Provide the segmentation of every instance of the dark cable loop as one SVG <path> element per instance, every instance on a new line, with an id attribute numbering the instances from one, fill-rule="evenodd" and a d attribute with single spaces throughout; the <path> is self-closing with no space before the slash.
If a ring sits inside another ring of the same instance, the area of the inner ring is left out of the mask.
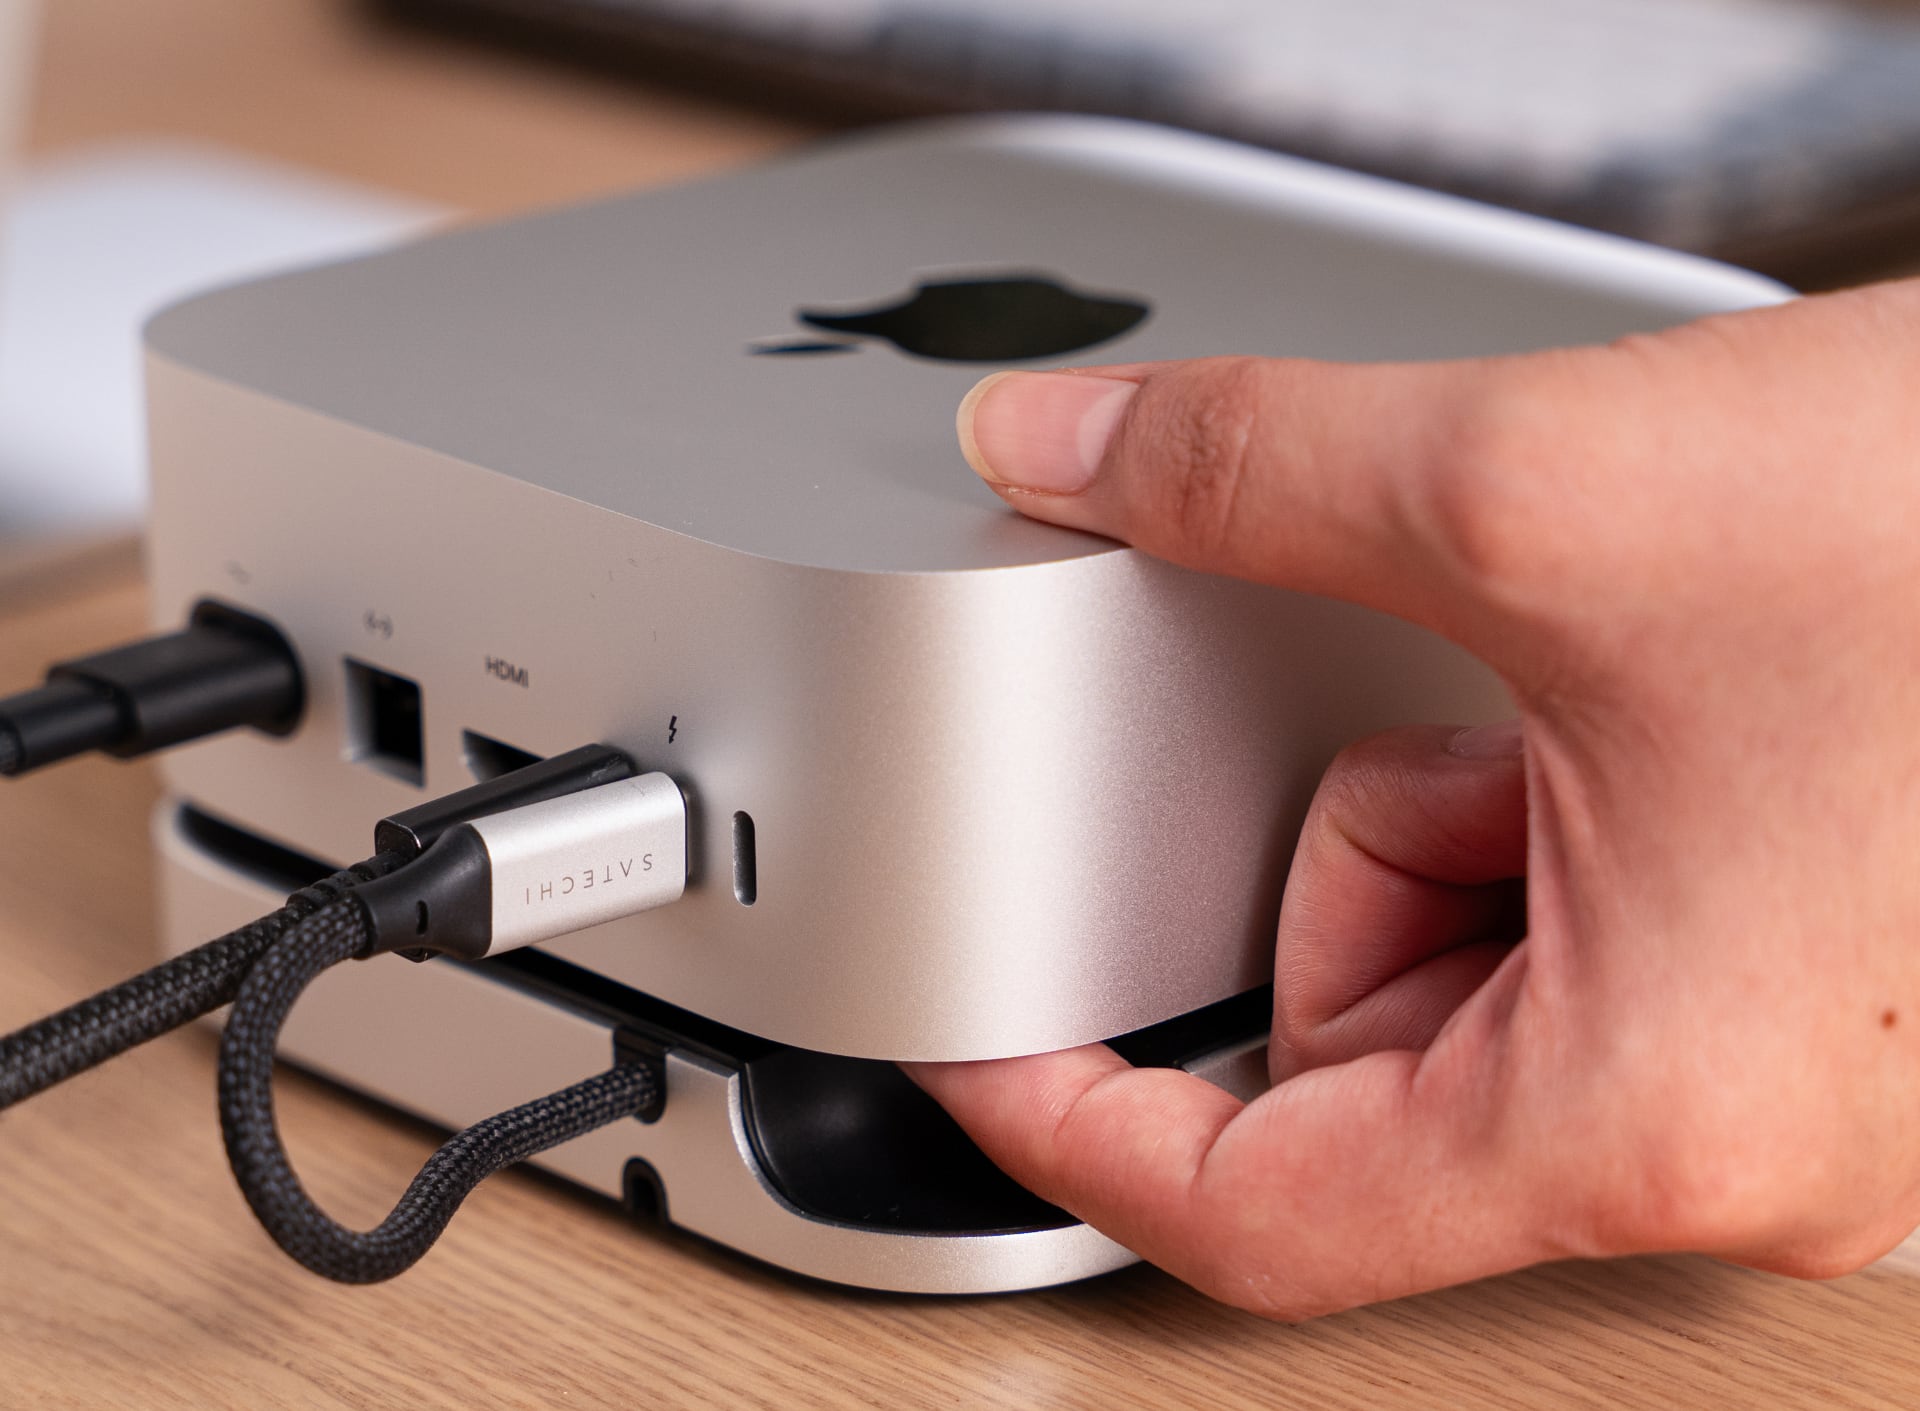
<path id="1" fill-rule="evenodd" d="M 19 739 L 11 729 L 0 725 L 0 777 L 8 777 L 18 772 L 23 756 Z"/>
<path id="2" fill-rule="evenodd" d="M 662 1098 L 659 1077 L 649 1065 L 625 1065 L 477 1123 L 453 1136 L 430 1157 L 388 1216 L 371 1231 L 357 1232 L 340 1225 L 316 1205 L 293 1171 L 277 1127 L 272 1090 L 274 1052 L 281 1027 L 303 988 L 331 965 L 366 954 L 373 941 L 362 907 L 350 900 L 312 916 L 261 958 L 240 988 L 220 1044 L 218 1104 L 228 1156 L 244 1197 L 268 1233 L 285 1252 L 316 1274 L 345 1283 L 371 1283 L 393 1277 L 411 1266 L 432 1245 L 466 1196 L 486 1175 L 613 1121 L 650 1113 Z"/>
<path id="3" fill-rule="evenodd" d="M 0 1038 L 0 1110 L 229 1003 L 259 956 L 299 923 L 345 896 L 354 887 L 397 870 L 406 861 L 399 852 L 384 852 L 294 893 L 280 910 L 182 954 L 76 1004 Z"/>

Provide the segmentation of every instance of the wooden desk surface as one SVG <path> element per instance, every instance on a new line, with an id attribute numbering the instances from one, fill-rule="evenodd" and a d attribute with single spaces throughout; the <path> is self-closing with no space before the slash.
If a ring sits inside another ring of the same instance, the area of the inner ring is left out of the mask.
<path id="1" fill-rule="evenodd" d="M 252 1223 L 226 1172 L 215 1119 L 212 1035 L 181 1033 L 0 1117 L 0 1407 L 923 1407 L 1502 1407 L 1625 1404 L 1910 1407 L 1920 1400 L 1920 1244 L 1835 1285 L 1803 1285 L 1687 1258 L 1557 1266 L 1291 1329 L 1213 1306 L 1148 1268 L 1041 1294 L 951 1301 L 864 1295 L 788 1279 L 686 1238 L 633 1227 L 612 1207 L 540 1177 L 514 1172 L 483 1185 L 424 1264 L 391 1285 L 352 1290 L 322 1283 L 284 1260 Z M 332 0 L 52 0 L 36 143 L 44 150 L 140 131 L 202 137 L 489 212 L 667 178 L 753 157 L 802 135 L 775 120 L 365 32 Z M 144 829 L 156 786 L 148 768 L 88 760 L 0 787 L 0 1031 L 131 973 L 152 958 L 152 876 Z M 431 1135 L 317 1082 L 287 1077 L 281 1109 L 298 1161 L 326 1205 L 352 1221 L 376 1219 L 430 1148 Z M 126 579 L 68 588 L 0 617 L 0 693 L 31 684 L 41 664 L 139 631 L 141 589 Z"/>

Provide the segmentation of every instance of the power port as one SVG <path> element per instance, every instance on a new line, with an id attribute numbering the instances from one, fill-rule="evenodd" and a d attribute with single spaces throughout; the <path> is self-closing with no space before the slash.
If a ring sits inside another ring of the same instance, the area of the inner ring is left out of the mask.
<path id="1" fill-rule="evenodd" d="M 424 765 L 421 690 L 416 682 L 350 658 L 345 660 L 347 683 L 347 720 L 349 757 L 418 787 L 424 783 Z"/>
<path id="2" fill-rule="evenodd" d="M 477 780 L 486 782 L 511 772 L 539 762 L 542 757 L 471 730 L 465 730 L 462 734 L 464 756 L 469 769 Z"/>

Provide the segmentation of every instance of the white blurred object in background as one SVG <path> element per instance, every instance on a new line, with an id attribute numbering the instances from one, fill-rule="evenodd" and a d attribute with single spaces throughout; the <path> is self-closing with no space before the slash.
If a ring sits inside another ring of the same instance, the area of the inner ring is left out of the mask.
<path id="1" fill-rule="evenodd" d="M 92 150 L 29 167 L 12 183 L 0 245 L 0 559 L 43 556 L 47 547 L 131 533 L 143 513 L 146 490 L 139 330 L 147 316 L 172 300 L 215 284 L 363 252 L 417 234 L 446 214 L 422 203 L 204 147 L 145 143 Z"/>

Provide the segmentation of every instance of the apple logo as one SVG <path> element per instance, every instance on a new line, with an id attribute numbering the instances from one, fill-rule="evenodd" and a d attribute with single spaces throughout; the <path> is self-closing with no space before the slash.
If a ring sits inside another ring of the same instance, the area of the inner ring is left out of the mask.
<path id="1" fill-rule="evenodd" d="M 1062 281 L 1035 274 L 922 282 L 908 297 L 872 308 L 838 312 L 814 309 L 797 310 L 797 319 L 813 328 L 851 338 L 798 340 L 755 345 L 751 351 L 763 355 L 819 354 L 855 351 L 861 338 L 883 338 L 911 356 L 940 361 L 1000 363 L 1059 356 L 1108 342 L 1133 329 L 1149 315 L 1150 305 L 1134 297 L 1078 291 Z"/>

